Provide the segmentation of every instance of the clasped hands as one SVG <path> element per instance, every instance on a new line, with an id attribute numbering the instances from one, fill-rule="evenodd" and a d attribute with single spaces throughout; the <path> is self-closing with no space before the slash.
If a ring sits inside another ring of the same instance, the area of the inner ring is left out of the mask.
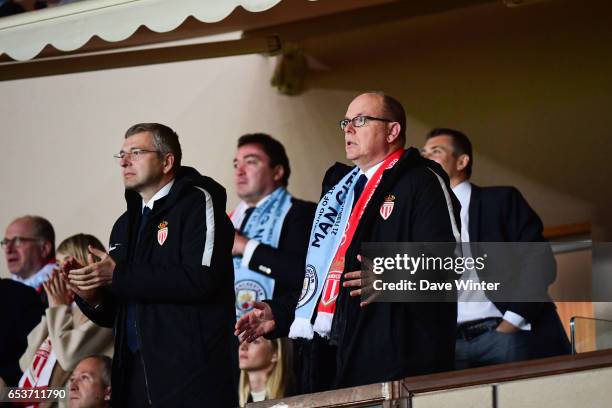
<path id="1" fill-rule="evenodd" d="M 88 265 L 84 266 L 79 263 L 74 257 L 68 257 L 61 267 L 62 277 L 70 286 L 73 291 L 83 299 L 92 304 L 99 301 L 99 289 L 112 283 L 113 279 L 113 275 L 116 264 L 109 254 L 92 246 L 88 246 Z M 99 261 L 94 261 L 94 256 L 98 257 Z"/>

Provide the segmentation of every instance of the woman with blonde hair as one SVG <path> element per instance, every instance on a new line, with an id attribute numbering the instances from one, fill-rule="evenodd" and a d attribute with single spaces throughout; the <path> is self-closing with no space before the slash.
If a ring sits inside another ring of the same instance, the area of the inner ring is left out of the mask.
<path id="1" fill-rule="evenodd" d="M 260 337 L 251 343 L 245 342 L 239 346 L 239 364 L 240 370 L 239 393 L 239 402 L 241 407 L 245 406 L 247 402 L 253 402 L 281 398 L 289 395 L 292 381 L 292 370 L 291 363 L 292 359 L 291 342 L 286 338 L 270 340 Z"/>
<path id="2" fill-rule="evenodd" d="M 18 386 L 26 388 L 39 387 L 64 387 L 77 363 L 86 356 L 94 354 L 103 354 L 110 357 L 113 353 L 113 335 L 111 329 L 99 327 L 87 318 L 73 302 L 74 294 L 66 282 L 60 275 L 60 269 L 64 270 L 88 264 L 88 246 L 105 251 L 104 247 L 96 237 L 86 234 L 78 234 L 65 239 L 56 249 L 56 258 L 58 266 L 43 285 L 49 304 L 41 321 L 28 335 L 28 348 L 19 361 L 23 374 Z"/>

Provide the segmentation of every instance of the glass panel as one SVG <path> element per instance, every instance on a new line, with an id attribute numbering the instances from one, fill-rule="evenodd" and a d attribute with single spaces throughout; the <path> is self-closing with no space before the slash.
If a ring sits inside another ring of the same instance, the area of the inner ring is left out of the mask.
<path id="1" fill-rule="evenodd" d="M 572 317 L 570 324 L 571 334 L 572 350 L 574 354 L 597 350 L 612 349 L 612 321 L 608 320 L 580 317 Z"/>

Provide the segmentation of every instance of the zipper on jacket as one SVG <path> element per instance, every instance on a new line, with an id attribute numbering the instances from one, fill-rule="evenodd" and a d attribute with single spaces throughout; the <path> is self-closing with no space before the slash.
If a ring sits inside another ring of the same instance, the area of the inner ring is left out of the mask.
<path id="1" fill-rule="evenodd" d="M 137 340 L 139 345 L 141 362 L 142 363 L 145 382 L 145 388 L 148 401 L 150 406 L 152 406 L 152 402 L 150 394 L 147 373 L 143 353 L 143 348 L 139 330 L 138 319 L 138 312 L 137 305 L 134 305 L 136 314 L 134 323 L 136 332 Z"/>

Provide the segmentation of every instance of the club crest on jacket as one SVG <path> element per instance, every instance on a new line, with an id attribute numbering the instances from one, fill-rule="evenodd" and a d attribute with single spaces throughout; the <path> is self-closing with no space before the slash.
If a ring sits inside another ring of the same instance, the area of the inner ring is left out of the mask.
<path id="1" fill-rule="evenodd" d="M 168 222 L 166 221 L 162 221 L 158 226 L 157 240 L 161 247 L 161 245 L 163 245 L 167 238 L 168 234 Z"/>
<path id="2" fill-rule="evenodd" d="M 387 220 L 391 214 L 393 210 L 394 206 L 395 196 L 391 194 L 390 194 L 385 197 L 383 204 L 381 206 L 379 211 L 381 216 L 384 220 Z"/>

